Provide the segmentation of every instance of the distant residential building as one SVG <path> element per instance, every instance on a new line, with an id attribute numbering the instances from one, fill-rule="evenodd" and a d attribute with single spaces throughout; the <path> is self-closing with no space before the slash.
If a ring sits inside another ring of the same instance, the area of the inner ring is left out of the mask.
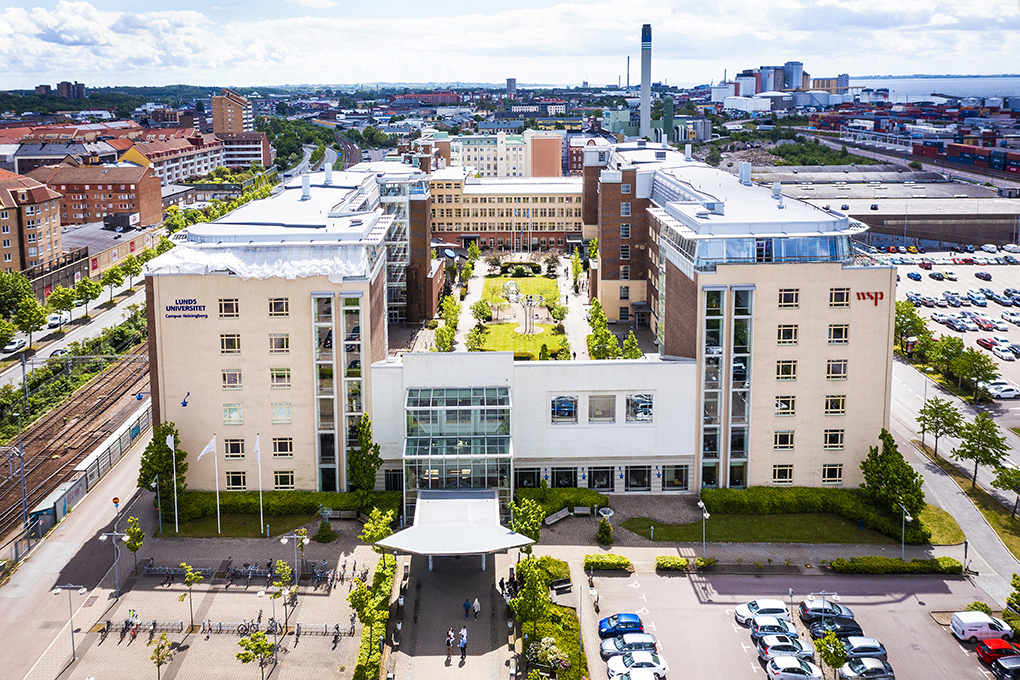
<path id="1" fill-rule="evenodd" d="M 464 135 L 448 138 L 449 150 L 448 162 L 451 167 L 472 167 L 480 177 L 558 177 L 562 175 L 563 136 L 555 132 L 544 132 L 525 130 L 523 134 L 509 134 L 501 131 L 494 134 Z M 439 136 L 436 141 L 442 155 L 445 140 Z"/>
<path id="2" fill-rule="evenodd" d="M 222 89 L 222 95 L 212 97 L 211 103 L 213 118 L 213 133 L 242 132 L 250 132 L 254 130 L 254 119 L 251 102 L 240 94 L 228 89 Z"/>
<path id="3" fill-rule="evenodd" d="M 161 188 L 162 208 L 164 211 L 168 208 L 173 205 L 180 207 L 190 205 L 194 203 L 196 199 L 196 191 L 195 186 L 187 185 L 172 184 Z"/>
<path id="4" fill-rule="evenodd" d="M 137 226 L 129 224 L 108 224 L 102 221 L 85 224 L 67 225 L 62 236 L 65 247 L 69 250 L 88 248 L 88 277 L 95 279 L 100 278 L 106 270 L 117 264 L 130 254 L 138 255 L 141 251 L 156 244 L 165 231 L 161 223 L 149 226 Z"/>
<path id="5" fill-rule="evenodd" d="M 46 84 L 42 84 L 35 87 L 35 95 L 47 95 L 51 94 L 52 90 L 51 86 Z"/>
<path id="6" fill-rule="evenodd" d="M 84 162 L 97 163 L 112 163 L 117 161 L 117 151 L 107 142 L 90 142 L 60 141 L 62 142 L 22 143 L 14 155 L 14 172 L 24 175 L 36 168 L 61 162 L 69 156 L 80 157 Z"/>
<path id="7" fill-rule="evenodd" d="M 79 83 L 76 81 L 72 83 L 65 81 L 57 84 L 57 95 L 65 99 L 72 100 L 83 100 L 87 97 L 84 83 Z"/>
<path id="8" fill-rule="evenodd" d="M 37 266 L 50 264 L 61 256 L 61 233 L 59 211 L 60 195 L 37 180 L 0 169 L 0 261 L 0 268 L 7 272 L 20 271 Z"/>
<path id="9" fill-rule="evenodd" d="M 460 95 L 452 91 L 438 91 L 429 93 L 412 93 L 391 95 L 389 98 L 389 104 L 408 103 L 412 103 L 416 102 L 420 105 L 426 106 L 447 105 L 456 104 L 460 103 Z"/>
<path id="10" fill-rule="evenodd" d="M 224 155 L 223 165 L 229 168 L 236 167 L 247 167 L 253 162 L 268 168 L 273 163 L 274 157 L 272 147 L 265 132 L 225 132 L 214 135 L 223 143 Z"/>
<path id="11" fill-rule="evenodd" d="M 224 165 L 224 143 L 213 135 L 196 135 L 185 139 L 177 138 L 136 144 L 120 158 L 124 161 L 128 161 L 152 168 L 164 186 L 207 173 L 216 168 Z"/>
<path id="12" fill-rule="evenodd" d="M 126 214 L 130 223 L 146 226 L 160 223 L 162 218 L 162 207 L 160 181 L 151 168 L 140 165 L 125 163 L 108 165 L 79 165 L 72 162 L 66 162 L 59 165 L 41 167 L 31 172 L 29 176 L 43 183 L 62 196 L 61 207 L 61 224 L 82 224 L 99 221 L 108 216 Z"/>
<path id="13" fill-rule="evenodd" d="M 508 98 L 516 98 L 517 92 L 517 83 L 516 78 L 506 78 L 506 93 Z"/>

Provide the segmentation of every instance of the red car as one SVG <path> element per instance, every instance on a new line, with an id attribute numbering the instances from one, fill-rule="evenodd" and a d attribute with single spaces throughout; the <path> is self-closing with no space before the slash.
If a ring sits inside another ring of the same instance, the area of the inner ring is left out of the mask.
<path id="1" fill-rule="evenodd" d="M 889 253 L 897 253 L 898 251 L 897 247 L 895 246 L 888 246 L 885 250 Z"/>
<path id="2" fill-rule="evenodd" d="M 992 339 L 988 338 L 980 338 L 976 341 L 979 346 L 989 350 L 991 350 L 996 344 Z"/>
<path id="3" fill-rule="evenodd" d="M 992 638 L 983 641 L 978 644 L 976 649 L 978 657 L 986 663 L 990 664 L 1000 658 L 1020 655 L 1020 647 L 1016 644 L 997 638 Z"/>
<path id="4" fill-rule="evenodd" d="M 975 318 L 973 320 L 980 330 L 987 331 L 995 330 L 994 326 L 989 320 L 982 318 Z"/>
<path id="5" fill-rule="evenodd" d="M 931 270 L 932 268 L 932 263 L 930 262 L 922 261 L 918 263 L 919 268 L 926 270 Z"/>

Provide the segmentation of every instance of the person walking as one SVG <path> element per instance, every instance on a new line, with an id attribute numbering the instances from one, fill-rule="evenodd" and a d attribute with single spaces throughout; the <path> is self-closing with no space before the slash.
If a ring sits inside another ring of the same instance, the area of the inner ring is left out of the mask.
<path id="1" fill-rule="evenodd" d="M 460 658 L 462 661 L 466 659 L 467 630 L 466 627 L 462 627 L 460 634 L 460 640 L 459 644 L 461 657 Z"/>
<path id="2" fill-rule="evenodd" d="M 474 612 L 474 619 L 477 620 L 481 607 L 478 597 L 477 596 L 472 605 L 472 608 Z"/>
<path id="3" fill-rule="evenodd" d="M 453 627 L 450 627 L 448 631 L 446 640 L 447 654 L 447 660 L 452 660 L 452 650 L 454 643 L 455 636 Z"/>
<path id="4" fill-rule="evenodd" d="M 465 619 L 468 619 L 471 607 L 471 602 L 467 599 L 466 598 L 464 604 L 463 602 L 463 606 L 465 613 Z"/>
<path id="5" fill-rule="evenodd" d="M 504 578 L 501 577 L 499 583 L 499 590 L 501 594 L 501 595 L 505 595 L 505 582 Z"/>

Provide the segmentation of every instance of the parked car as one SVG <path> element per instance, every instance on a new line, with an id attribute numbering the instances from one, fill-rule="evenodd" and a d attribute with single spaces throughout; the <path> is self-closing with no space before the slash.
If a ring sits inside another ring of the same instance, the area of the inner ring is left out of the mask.
<path id="1" fill-rule="evenodd" d="M 750 633 L 752 640 L 756 642 L 763 637 L 770 635 L 787 635 L 793 637 L 799 637 L 799 634 L 795 626 L 790 621 L 770 616 L 762 616 L 752 618 L 749 624 Z"/>
<path id="2" fill-rule="evenodd" d="M 605 618 L 600 621 L 598 628 L 600 638 L 606 638 L 631 633 L 644 633 L 643 625 L 640 619 L 636 614 L 624 613 L 620 613 Z"/>
<path id="3" fill-rule="evenodd" d="M 762 660 L 767 661 L 778 656 L 792 656 L 810 661 L 814 659 L 814 649 L 812 645 L 801 641 L 797 638 L 786 635 L 770 635 L 762 638 L 758 641 L 757 647 L 758 655 Z"/>
<path id="4" fill-rule="evenodd" d="M 991 638 L 1011 639 L 1013 635 L 1012 628 L 1002 619 L 992 617 L 982 612 L 970 611 L 963 611 L 952 614 L 950 629 L 953 635 L 960 640 L 966 640 L 972 643 Z"/>
<path id="5" fill-rule="evenodd" d="M 997 331 L 1008 331 L 1009 329 L 1008 325 L 1003 321 L 996 319 L 989 319 L 989 320 Z"/>
<path id="6" fill-rule="evenodd" d="M 992 354 L 1003 361 L 1016 361 L 1016 357 L 1009 348 L 1009 345 L 997 345 L 992 348 Z"/>
<path id="7" fill-rule="evenodd" d="M 954 271 L 949 270 L 945 270 L 942 272 L 945 279 L 949 281 L 957 281 L 957 276 Z"/>
<path id="8" fill-rule="evenodd" d="M 991 281 L 992 279 L 991 274 L 985 271 L 979 271 L 974 274 L 975 277 L 985 281 Z"/>
<path id="9" fill-rule="evenodd" d="M 654 635 L 643 633 L 630 633 L 619 636 L 611 637 L 602 641 L 600 650 L 603 660 L 628 652 L 639 651 L 658 652 L 657 643 Z"/>
<path id="10" fill-rule="evenodd" d="M 996 245 L 990 244 L 985 244 L 981 246 L 982 250 L 989 253 L 997 253 L 998 249 Z"/>
<path id="11" fill-rule="evenodd" d="M 776 680 L 821 680 L 823 676 L 819 667 L 812 663 L 793 656 L 780 656 L 770 660 L 765 666 L 768 676 Z"/>
<path id="12" fill-rule="evenodd" d="M 926 270 L 932 270 L 932 262 L 923 260 L 918 263 L 918 268 Z"/>
<path id="13" fill-rule="evenodd" d="M 770 616 L 781 619 L 790 620 L 790 613 L 788 607 L 782 600 L 776 599 L 758 599 L 737 606 L 734 611 L 736 621 L 742 625 L 748 625 L 751 619 L 757 616 Z"/>
<path id="14" fill-rule="evenodd" d="M 997 345 L 991 338 L 985 338 L 978 338 L 976 342 L 981 347 L 986 349 L 991 350 Z M 982 325 L 982 330 L 987 330 L 983 327 Z M 980 327 L 981 323 L 977 322 Z"/>
<path id="15" fill-rule="evenodd" d="M 940 312 L 932 312 L 931 319 L 936 322 L 941 324 L 945 324 L 949 317 L 945 314 Z"/>
<path id="16" fill-rule="evenodd" d="M 860 625 L 852 619 L 845 619 L 838 618 L 821 620 L 809 626 L 809 631 L 812 639 L 819 639 L 823 637 L 831 630 L 838 638 L 842 638 L 854 636 L 863 636 L 864 632 Z"/>
<path id="17" fill-rule="evenodd" d="M 993 297 L 995 294 L 995 292 L 989 288 L 985 287 L 982 287 L 978 289 L 986 299 Z"/>
<path id="18" fill-rule="evenodd" d="M 819 620 L 827 618 L 854 619 L 854 614 L 850 609 L 830 599 L 825 600 L 819 599 L 809 598 L 802 601 L 799 606 L 799 614 L 801 619 L 805 624 L 809 625 Z"/>
<path id="19" fill-rule="evenodd" d="M 1020 646 L 1014 643 L 998 638 L 991 638 L 982 641 L 977 645 L 976 650 L 977 656 L 986 663 L 990 664 L 1000 658 L 1020 655 Z"/>
<path id="20" fill-rule="evenodd" d="M 1004 387 L 990 393 L 993 398 L 1002 399 L 1013 399 L 1020 398 L 1020 390 L 1014 387 Z"/>
<path id="21" fill-rule="evenodd" d="M 2 353 L 13 353 L 24 349 L 28 344 L 26 340 L 22 338 L 14 338 L 2 348 Z"/>
<path id="22" fill-rule="evenodd" d="M 846 652 L 847 660 L 866 657 L 878 658 L 884 660 L 887 658 L 887 652 L 881 642 L 874 638 L 857 636 L 851 636 L 843 640 L 844 648 Z"/>
<path id="23" fill-rule="evenodd" d="M 917 272 L 907 272 L 907 276 L 910 280 L 919 281 L 922 279 L 921 274 Z"/>
<path id="24" fill-rule="evenodd" d="M 842 204 L 840 209 L 843 210 L 849 210 L 850 208 L 849 204 Z"/>
<path id="25" fill-rule="evenodd" d="M 940 272 L 933 271 L 928 274 L 929 278 L 934 279 L 932 280 L 940 281 L 944 280 L 944 275 Z"/>
<path id="26" fill-rule="evenodd" d="M 1006 657 L 995 660 L 991 665 L 991 670 L 994 677 L 998 680 L 1020 680 L 1020 656 Z"/>
<path id="27" fill-rule="evenodd" d="M 609 676 L 613 678 L 634 669 L 642 669 L 650 671 L 660 678 L 664 678 L 668 671 L 668 667 L 664 659 L 657 654 L 644 651 L 634 651 L 611 657 L 606 664 Z"/>
<path id="28" fill-rule="evenodd" d="M 892 667 L 887 661 L 876 658 L 866 657 L 849 661 L 837 671 L 837 678 L 844 680 L 894 680 L 895 676 Z"/>
<path id="29" fill-rule="evenodd" d="M 980 330 L 985 331 L 994 331 L 994 325 L 987 319 L 980 317 L 973 319 L 973 322 L 977 325 Z"/>

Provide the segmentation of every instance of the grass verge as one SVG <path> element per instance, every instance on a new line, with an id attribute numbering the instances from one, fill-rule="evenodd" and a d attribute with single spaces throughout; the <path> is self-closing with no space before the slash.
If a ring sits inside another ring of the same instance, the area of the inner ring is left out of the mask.
<path id="1" fill-rule="evenodd" d="M 930 541 L 931 545 L 956 545 L 962 543 L 966 537 L 963 531 L 951 514 L 940 508 L 927 504 L 925 510 L 920 513 L 920 521 L 931 530 L 932 534 Z"/>
<path id="2" fill-rule="evenodd" d="M 504 285 L 509 281 L 513 281 L 517 283 L 521 293 L 527 295 L 541 295 L 547 300 L 558 300 L 559 294 L 556 280 L 539 275 L 530 277 L 490 276 L 485 278 L 481 299 L 487 302 L 491 300 L 502 299 Z"/>
<path id="3" fill-rule="evenodd" d="M 224 537 L 257 538 L 265 537 L 265 525 L 260 523 L 258 515 L 246 514 L 222 514 L 221 519 L 222 533 L 217 533 L 217 517 L 213 515 L 180 524 L 179 533 L 175 532 L 172 520 L 168 522 L 165 517 L 163 524 L 163 536 L 168 537 Z M 265 524 L 269 524 L 271 536 L 282 535 L 316 520 L 317 514 L 303 515 L 265 516 Z"/>
<path id="4" fill-rule="evenodd" d="M 802 513 L 759 515 L 739 515 L 714 513 L 704 526 L 706 540 L 712 542 L 832 543 L 896 544 L 900 542 L 873 530 L 861 530 L 856 523 L 832 514 L 822 513 Z M 702 522 L 686 524 L 663 524 L 644 517 L 632 517 L 622 522 L 622 527 L 646 538 L 651 536 L 650 528 L 654 527 L 654 540 L 658 542 L 698 542 L 702 540 Z"/>
<path id="5" fill-rule="evenodd" d="M 539 355 L 542 344 L 546 344 L 551 355 L 555 354 L 563 345 L 566 336 L 552 333 L 553 324 L 535 324 L 536 329 L 541 329 L 540 333 L 533 335 L 527 335 L 517 332 L 518 323 L 487 324 L 488 332 L 484 348 L 485 351 L 498 351 L 531 352 L 537 359 Z"/>

